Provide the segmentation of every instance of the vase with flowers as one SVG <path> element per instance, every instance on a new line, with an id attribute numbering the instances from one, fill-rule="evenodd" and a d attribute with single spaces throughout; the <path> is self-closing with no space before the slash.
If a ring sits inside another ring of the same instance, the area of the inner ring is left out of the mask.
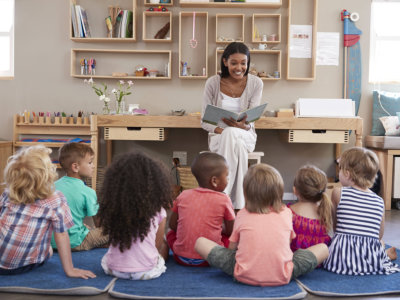
<path id="1" fill-rule="evenodd" d="M 125 101 L 124 97 L 131 94 L 131 92 L 129 91 L 133 84 L 133 83 L 134 82 L 130 81 L 125 82 L 124 80 L 120 80 L 118 84 L 118 88 L 114 88 L 111 92 L 115 95 L 116 105 L 116 114 L 123 114 L 125 110 Z"/>
<path id="2" fill-rule="evenodd" d="M 99 100 L 103 102 L 103 107 L 102 112 L 105 116 L 106 115 L 110 114 L 110 109 L 109 105 L 110 99 L 107 89 L 108 88 L 106 84 L 102 83 L 101 84 L 102 87 L 98 87 L 95 83 L 91 77 L 89 80 L 85 79 L 84 82 L 85 84 L 89 84 L 93 89 L 98 96 L 99 96 Z"/>

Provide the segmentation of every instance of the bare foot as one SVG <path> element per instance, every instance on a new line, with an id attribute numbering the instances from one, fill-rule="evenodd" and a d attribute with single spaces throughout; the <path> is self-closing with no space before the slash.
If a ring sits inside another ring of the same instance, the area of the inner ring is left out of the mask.
<path id="1" fill-rule="evenodd" d="M 387 248 L 386 252 L 388 256 L 391 260 L 395 260 L 397 259 L 397 255 L 396 248 L 394 247 L 392 247 L 388 249 Z"/>

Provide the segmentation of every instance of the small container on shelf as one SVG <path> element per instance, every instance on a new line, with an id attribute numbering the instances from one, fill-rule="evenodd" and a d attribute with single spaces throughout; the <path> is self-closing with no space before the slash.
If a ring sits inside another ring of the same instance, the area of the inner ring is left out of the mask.
<path id="1" fill-rule="evenodd" d="M 158 74 L 158 70 L 149 70 L 149 76 L 153 78 L 157 77 Z"/>

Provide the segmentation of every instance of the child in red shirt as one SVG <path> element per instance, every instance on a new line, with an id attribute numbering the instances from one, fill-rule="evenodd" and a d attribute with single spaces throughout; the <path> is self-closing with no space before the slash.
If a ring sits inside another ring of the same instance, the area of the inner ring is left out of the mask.
<path id="1" fill-rule="evenodd" d="M 202 236 L 206 237 L 219 245 L 228 246 L 228 237 L 232 231 L 235 216 L 230 197 L 223 193 L 227 184 L 228 172 L 228 167 L 225 158 L 217 153 L 207 152 L 202 152 L 193 162 L 191 169 L 199 184 L 198 188 L 183 191 L 175 201 L 172 209 L 172 213 L 169 224 L 171 229 L 167 235 L 167 241 L 174 254 L 174 259 L 180 264 L 188 266 L 208 266 L 208 264 L 194 249 L 195 240 Z"/>

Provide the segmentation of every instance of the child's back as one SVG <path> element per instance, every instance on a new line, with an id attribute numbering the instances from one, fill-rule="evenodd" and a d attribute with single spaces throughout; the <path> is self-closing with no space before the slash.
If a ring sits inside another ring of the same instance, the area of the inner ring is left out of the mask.
<path id="1" fill-rule="evenodd" d="M 200 237 L 205 237 L 215 242 L 220 245 L 228 246 L 228 236 L 231 234 L 235 217 L 231 200 L 226 194 L 222 193 L 227 184 L 228 169 L 225 158 L 217 153 L 205 152 L 197 156 L 192 165 L 192 171 L 196 178 L 200 187 L 193 189 L 183 191 L 177 198 L 172 209 L 172 213 L 169 224 L 171 229 L 167 235 L 168 244 L 174 253 L 174 257 L 177 262 L 184 265 L 199 266 L 206 266 L 208 265 L 194 249 L 195 242 Z"/>
<path id="2" fill-rule="evenodd" d="M 293 214 L 293 227 L 296 237 L 292 240 L 291 245 L 292 252 L 298 249 L 305 249 L 309 247 L 320 243 L 324 243 L 329 246 L 331 239 L 327 232 L 332 228 L 332 221 L 331 214 L 332 206 L 331 201 L 326 192 L 327 179 L 325 173 L 316 167 L 311 165 L 307 165 L 300 168 L 297 172 L 295 177 L 293 190 L 299 201 L 294 204 L 287 204 Z"/>
<path id="3" fill-rule="evenodd" d="M 209 189 L 200 187 L 198 188 L 184 191 L 179 195 L 174 204 L 173 211 L 179 214 L 176 235 L 177 239 L 173 247 L 174 254 L 188 258 L 201 258 L 199 254 L 194 250 L 194 245 L 197 238 L 202 236 L 212 240 L 223 246 L 221 235 L 221 227 L 224 220 L 232 220 L 235 218 L 230 198 L 226 194 Z"/>
<path id="4" fill-rule="evenodd" d="M 329 249 L 330 253 L 328 258 L 324 263 L 324 267 L 328 270 L 339 274 L 354 275 L 383 274 L 389 274 L 400 271 L 397 265 L 393 264 L 388 257 L 380 240 L 383 234 L 384 210 L 384 204 L 383 199 L 367 188 L 372 185 L 379 167 L 377 156 L 372 151 L 361 148 L 350 148 L 343 153 L 340 159 L 339 164 L 340 170 L 339 174 L 340 182 L 345 187 L 334 189 L 332 194 L 332 198 L 336 212 L 336 219 L 335 234 Z"/>

